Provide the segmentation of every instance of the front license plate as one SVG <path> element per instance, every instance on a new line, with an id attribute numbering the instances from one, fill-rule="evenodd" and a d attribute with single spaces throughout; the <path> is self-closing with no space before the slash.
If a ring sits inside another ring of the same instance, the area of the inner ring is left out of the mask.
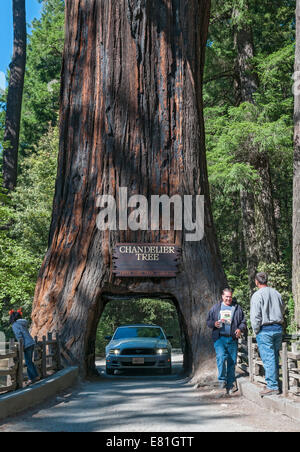
<path id="1" fill-rule="evenodd" d="M 140 358 L 140 357 L 138 358 L 133 358 L 132 360 L 132 364 L 144 364 L 144 358 Z"/>

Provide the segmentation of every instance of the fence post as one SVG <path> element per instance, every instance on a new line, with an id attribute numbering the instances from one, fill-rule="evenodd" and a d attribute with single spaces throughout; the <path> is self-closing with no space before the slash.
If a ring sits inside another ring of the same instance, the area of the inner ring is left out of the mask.
<path id="1" fill-rule="evenodd" d="M 288 396 L 289 385 L 288 368 L 288 360 L 287 343 L 283 341 L 282 348 L 282 352 L 281 356 L 282 364 L 282 392 L 284 397 Z"/>
<path id="2" fill-rule="evenodd" d="M 13 352 L 16 350 L 15 339 L 13 338 L 12 337 L 9 341 L 9 353 Z M 17 378 L 14 376 L 15 377 L 9 376 L 7 376 L 6 381 L 7 386 L 9 386 L 16 382 Z M 16 363 L 14 358 L 10 358 L 8 362 L 8 368 L 10 369 L 14 367 Z M 18 361 L 18 357 L 17 355 L 17 359 Z"/>
<path id="3" fill-rule="evenodd" d="M 253 345 L 253 340 L 252 336 L 248 336 L 248 356 L 249 364 L 248 362 L 249 368 L 249 372 L 250 382 L 254 382 L 254 371 L 253 352 L 253 348 L 252 343 Z"/>
<path id="4" fill-rule="evenodd" d="M 48 353 L 51 355 L 53 354 L 53 348 L 52 344 L 49 344 L 48 347 Z M 48 336 L 48 341 L 51 342 L 52 342 L 53 338 L 53 334 L 52 333 L 48 333 L 47 338 Z M 52 356 L 50 356 L 48 359 L 48 365 L 51 366 L 53 365 L 53 360 Z"/>
<path id="5" fill-rule="evenodd" d="M 19 389 L 23 388 L 23 380 L 24 382 L 23 375 L 23 368 L 24 348 L 24 343 L 23 339 L 20 339 L 17 346 L 18 350 L 18 360 L 17 377 L 16 379 L 17 389 Z"/>
<path id="6" fill-rule="evenodd" d="M 46 378 L 47 376 L 47 349 L 46 340 L 46 336 L 43 336 L 42 341 L 43 341 L 42 344 L 42 378 Z"/>
<path id="7" fill-rule="evenodd" d="M 38 337 L 36 336 L 34 337 L 35 345 L 33 356 L 33 362 L 36 363 L 34 362 L 38 360 L 37 346 L 38 344 Z"/>
<path id="8" fill-rule="evenodd" d="M 40 379 L 41 377 L 42 379 L 42 351 L 41 344 L 38 340 L 38 338 L 36 335 L 34 338 L 35 342 L 34 361 L 34 363 L 38 371 Z"/>
<path id="9" fill-rule="evenodd" d="M 60 337 L 58 333 L 56 333 L 56 361 L 57 369 L 58 371 L 62 369 L 63 369 L 61 358 L 61 352 Z"/>
<path id="10" fill-rule="evenodd" d="M 12 338 L 9 340 L 9 352 L 10 352 L 14 351 L 15 345 L 15 340 L 16 339 Z"/>

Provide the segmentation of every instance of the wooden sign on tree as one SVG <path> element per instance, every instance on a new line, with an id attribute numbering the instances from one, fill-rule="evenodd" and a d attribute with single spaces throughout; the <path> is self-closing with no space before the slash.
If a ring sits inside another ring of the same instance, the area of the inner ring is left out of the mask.
<path id="1" fill-rule="evenodd" d="M 120 277 L 176 277 L 178 270 L 178 261 L 181 249 L 174 244 L 173 245 L 154 243 L 150 244 L 140 243 L 124 244 L 117 244 L 113 252 L 114 268 L 113 273 Z"/>

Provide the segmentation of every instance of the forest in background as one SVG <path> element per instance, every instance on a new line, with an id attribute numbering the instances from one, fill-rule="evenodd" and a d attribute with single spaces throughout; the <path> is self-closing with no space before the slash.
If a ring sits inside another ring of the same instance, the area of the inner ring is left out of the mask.
<path id="1" fill-rule="evenodd" d="M 203 92 L 208 169 L 214 218 L 222 260 L 229 285 L 235 289 L 235 295 L 248 314 L 250 293 L 253 289 L 253 271 L 257 269 L 269 271 L 272 285 L 283 294 L 287 307 L 286 313 L 287 333 L 295 330 L 292 290 L 292 201 L 293 179 L 293 81 L 295 42 L 295 1 L 277 0 L 259 2 L 252 0 L 214 0 L 207 49 Z M 61 62 L 64 39 L 64 0 L 45 0 L 41 19 L 33 21 L 31 33 L 28 37 L 26 70 L 21 120 L 18 183 L 13 193 L 0 192 L 0 314 L 1 330 L 8 331 L 8 312 L 13 307 L 23 307 L 26 317 L 30 316 L 37 275 L 47 249 L 56 174 L 59 136 L 58 123 Z M 115 303 L 108 303 L 101 321 L 98 336 L 98 353 L 104 346 L 103 337 L 111 333 L 115 327 L 130 320 L 164 324 L 168 334 L 175 330 L 178 344 L 179 334 L 176 309 L 169 302 L 141 300 L 117 308 Z M 1 97 L 0 128 L 0 142 L 3 144 L 6 95 Z"/>

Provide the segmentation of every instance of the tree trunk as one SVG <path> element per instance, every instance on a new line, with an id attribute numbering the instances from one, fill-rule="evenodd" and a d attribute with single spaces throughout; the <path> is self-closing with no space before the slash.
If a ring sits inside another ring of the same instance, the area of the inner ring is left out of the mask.
<path id="1" fill-rule="evenodd" d="M 258 88 L 258 78 L 253 68 L 252 62 L 254 55 L 254 50 L 253 37 L 251 27 L 247 24 L 239 24 L 235 29 L 234 36 L 235 46 L 237 50 L 236 73 L 237 73 L 238 87 L 236 88 L 237 98 L 237 105 L 244 102 L 254 103 L 254 98 L 253 96 L 256 92 Z M 241 12 L 235 8 L 233 10 L 233 17 L 235 21 L 240 22 L 240 18 Z"/>
<path id="2" fill-rule="evenodd" d="M 250 189 L 241 191 L 240 195 L 242 210 L 242 216 L 243 232 L 248 270 L 248 274 L 250 289 L 253 293 L 255 286 L 254 279 L 259 263 L 270 263 L 278 261 L 278 247 L 270 170 L 269 159 L 267 155 L 261 153 L 254 148 L 248 158 L 248 163 L 257 170 L 258 178 L 257 190 Z M 233 15 L 236 25 L 234 38 L 237 51 L 236 71 L 238 83 L 235 87 L 237 95 L 237 104 L 244 102 L 255 103 L 254 95 L 258 88 L 259 81 L 252 64 L 254 53 L 254 48 L 253 37 L 251 27 L 240 19 L 241 13 L 238 9 L 234 8 Z"/>
<path id="3" fill-rule="evenodd" d="M 297 78 L 297 82 L 294 88 L 295 99 L 294 114 L 294 175 L 293 198 L 293 294 L 295 305 L 296 321 L 300 329 L 300 91 L 299 87 L 300 69 L 300 0 L 297 0 L 296 7 L 296 39 L 295 62 L 295 74 Z"/>
<path id="4" fill-rule="evenodd" d="M 233 8 L 233 20 L 239 24 L 235 26 L 234 37 L 235 46 L 237 50 L 235 88 L 237 105 L 244 102 L 254 103 L 253 94 L 257 91 L 258 85 L 258 81 L 253 70 L 252 64 L 252 60 L 254 56 L 254 49 L 252 32 L 249 26 L 245 24 L 241 25 L 239 22 L 241 13 L 237 8 Z M 242 217 L 243 234 L 247 264 L 249 285 L 251 294 L 254 290 L 255 286 L 254 280 L 258 265 L 257 245 L 255 214 L 255 200 L 252 187 L 248 191 L 246 187 L 240 193 L 240 197 Z"/>
<path id="5" fill-rule="evenodd" d="M 226 281 L 221 265 L 211 213 L 206 163 L 202 106 L 202 79 L 210 6 L 210 0 L 74 0 L 66 3 L 66 37 L 62 72 L 61 133 L 59 163 L 49 248 L 38 278 L 33 309 L 33 334 L 42 335 L 49 331 L 59 330 L 66 348 L 77 361 L 83 373 L 89 373 L 94 370 L 96 329 L 105 303 L 105 297 L 111 295 L 148 295 L 169 297 L 176 304 L 186 340 L 185 367 L 197 373 L 215 364 L 210 331 L 206 327 L 206 313 L 218 299 Z M 100 231 L 95 224 L 98 210 L 96 205 L 97 195 L 111 194 L 119 201 L 120 187 L 128 187 L 128 196 L 135 194 L 145 195 L 149 200 L 151 195 L 200 194 L 205 195 L 205 236 L 201 242 L 187 242 L 181 231 Z M 119 278 L 113 275 L 112 251 L 117 242 L 152 242 L 175 243 L 183 248 L 179 271 L 177 278 Z"/>
<path id="6" fill-rule="evenodd" d="M 10 191 L 14 189 L 17 183 L 18 153 L 22 100 L 26 61 L 26 44 L 27 40 L 26 25 L 26 17 L 25 0 L 13 0 L 13 18 L 14 34 L 13 57 L 10 67 L 10 76 L 6 108 L 6 116 L 4 140 L 3 163 L 3 177 L 4 187 Z"/>
<path id="7" fill-rule="evenodd" d="M 254 50 L 252 33 L 248 26 L 244 25 L 243 27 L 236 26 L 234 38 L 237 51 L 236 70 L 237 78 L 236 76 L 237 83 L 235 84 L 236 98 L 237 105 L 244 102 L 254 103 L 253 95 L 257 90 L 258 86 L 258 82 L 253 70 L 252 64 L 252 60 L 254 56 Z M 240 191 L 240 196 L 242 216 L 242 220 L 243 234 L 247 264 L 250 293 L 253 293 L 255 286 L 255 276 L 259 262 L 257 252 L 258 248 L 256 232 L 255 211 L 255 199 L 252 187 L 248 190 L 244 189 Z M 234 19 L 239 21 L 240 11 L 234 8 L 233 13 Z"/>
<path id="8" fill-rule="evenodd" d="M 259 176 L 259 183 L 255 198 L 257 206 L 257 217 L 256 221 L 257 241 L 259 245 L 257 250 L 258 260 L 260 262 L 269 264 L 278 262 L 279 257 L 278 254 L 278 244 L 275 217 L 275 209 L 273 200 L 272 185 L 270 169 L 269 157 L 263 153 L 259 153 L 255 156 L 257 160 L 253 166 L 256 169 Z"/>
<path id="9" fill-rule="evenodd" d="M 247 265 L 248 273 L 248 278 L 250 290 L 251 293 L 255 290 L 255 276 L 257 272 L 258 263 L 257 242 L 256 235 L 255 212 L 255 205 L 253 191 L 244 189 L 240 191 L 240 198 L 242 217 L 243 236 L 246 254 Z"/>

